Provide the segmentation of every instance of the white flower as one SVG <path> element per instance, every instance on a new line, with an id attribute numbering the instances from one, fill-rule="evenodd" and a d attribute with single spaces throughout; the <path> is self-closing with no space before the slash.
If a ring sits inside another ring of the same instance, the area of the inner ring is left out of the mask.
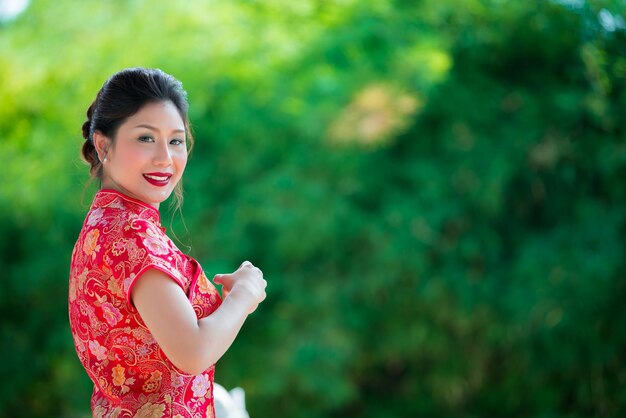
<path id="1" fill-rule="evenodd" d="M 106 359 L 107 358 L 106 349 L 106 348 L 100 345 L 98 341 L 93 340 L 89 340 L 89 348 L 91 352 L 96 358 L 97 360 L 102 361 Z"/>
<path id="2" fill-rule="evenodd" d="M 207 376 L 202 374 L 195 377 L 193 381 L 192 388 L 194 397 L 202 397 L 206 394 L 210 387 L 210 383 Z"/>
<path id="3" fill-rule="evenodd" d="M 98 209 L 93 210 L 90 214 L 87 221 L 87 225 L 91 226 L 95 226 L 102 217 L 104 212 L 105 211 L 101 208 L 96 208 Z"/>
<path id="4" fill-rule="evenodd" d="M 150 252 L 156 255 L 163 255 L 168 253 L 169 249 L 162 240 L 157 239 L 149 237 L 145 238 L 143 242 L 144 244 Z"/>

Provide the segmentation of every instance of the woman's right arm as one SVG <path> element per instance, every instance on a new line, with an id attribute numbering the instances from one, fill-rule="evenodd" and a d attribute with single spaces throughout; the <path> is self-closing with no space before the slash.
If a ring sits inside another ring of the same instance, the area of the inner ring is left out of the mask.
<path id="1" fill-rule="evenodd" d="M 190 302 L 181 287 L 165 273 L 152 268 L 141 275 L 131 290 L 131 300 L 146 325 L 165 354 L 176 367 L 189 374 L 199 374 L 216 362 L 227 350 L 233 342 L 248 315 L 265 299 L 266 282 L 263 278 L 262 273 L 249 262 L 244 262 L 233 274 L 220 275 L 220 280 L 229 291 L 219 308 L 210 315 L 198 320 Z"/>

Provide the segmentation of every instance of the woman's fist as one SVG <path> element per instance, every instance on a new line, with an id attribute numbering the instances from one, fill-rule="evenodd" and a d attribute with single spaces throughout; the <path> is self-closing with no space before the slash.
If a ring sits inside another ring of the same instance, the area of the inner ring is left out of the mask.
<path id="1" fill-rule="evenodd" d="M 265 290 L 267 285 L 266 281 L 261 270 L 248 261 L 244 261 L 235 272 L 228 274 L 219 274 L 214 276 L 214 282 L 218 284 L 222 285 L 222 294 L 224 298 L 229 297 L 234 298 L 239 303 L 246 304 L 248 313 L 252 313 L 265 298 L 266 296 Z"/>

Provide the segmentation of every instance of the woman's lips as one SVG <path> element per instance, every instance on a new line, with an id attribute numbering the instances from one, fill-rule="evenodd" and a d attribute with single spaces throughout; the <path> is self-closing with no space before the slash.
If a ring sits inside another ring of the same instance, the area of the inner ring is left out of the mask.
<path id="1" fill-rule="evenodd" d="M 166 173 L 147 173 L 142 175 L 144 176 L 144 177 L 149 183 L 158 187 L 162 187 L 166 186 L 169 182 L 169 181 L 172 176 L 172 174 Z"/>

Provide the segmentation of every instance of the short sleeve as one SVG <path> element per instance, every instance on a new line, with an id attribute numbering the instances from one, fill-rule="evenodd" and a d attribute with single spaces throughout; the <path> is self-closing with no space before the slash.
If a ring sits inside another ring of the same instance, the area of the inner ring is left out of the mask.
<path id="1" fill-rule="evenodd" d="M 120 232 L 107 243 L 108 248 L 106 260 L 110 267 L 112 276 L 123 293 L 128 303 L 131 304 L 130 297 L 131 291 L 138 278 L 146 271 L 152 268 L 161 271 L 171 278 L 186 292 L 187 279 L 184 273 L 188 269 L 186 265 L 187 261 L 183 254 L 179 252 L 175 246 L 160 227 L 147 220 L 137 218 L 129 220 L 121 225 Z"/>

